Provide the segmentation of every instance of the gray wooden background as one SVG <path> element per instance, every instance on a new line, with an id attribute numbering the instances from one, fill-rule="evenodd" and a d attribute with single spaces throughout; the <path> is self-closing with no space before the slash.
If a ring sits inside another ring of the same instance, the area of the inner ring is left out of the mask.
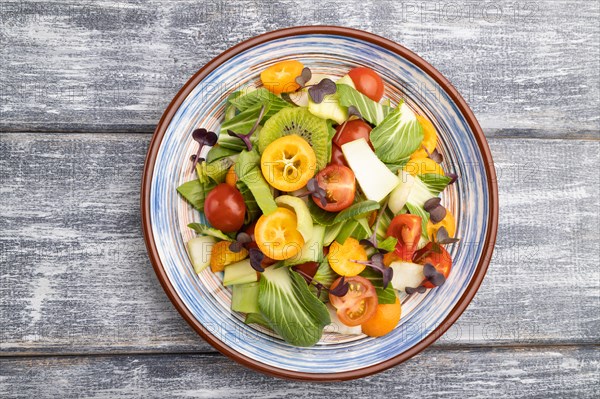
<path id="1" fill-rule="evenodd" d="M 0 397 L 9 397 L 296 397 L 416 397 L 598 397 L 600 393 L 600 195 L 600 7 L 598 1 L 294 1 L 85 1 L 66 2 L 36 1 L 0 1 Z M 189 328 L 167 299 L 147 259 L 140 228 L 139 193 L 144 156 L 156 122 L 180 86 L 209 59 L 242 40 L 283 26 L 335 24 L 368 30 L 410 47 L 446 75 L 471 105 L 489 140 L 498 172 L 500 196 L 500 223 L 497 247 L 486 278 L 472 304 L 448 334 L 416 358 L 379 375 L 352 382 L 329 384 L 307 384 L 270 378 L 240 366 L 217 353 Z"/>

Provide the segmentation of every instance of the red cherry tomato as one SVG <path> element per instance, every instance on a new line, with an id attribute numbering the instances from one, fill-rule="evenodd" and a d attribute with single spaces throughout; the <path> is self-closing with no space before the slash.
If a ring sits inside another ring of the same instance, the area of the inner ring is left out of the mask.
<path id="1" fill-rule="evenodd" d="M 324 207 L 319 199 L 313 196 L 313 200 L 318 206 L 327 211 L 334 212 L 340 211 L 350 206 L 354 200 L 356 188 L 356 183 L 354 174 L 350 168 L 338 165 L 329 165 L 318 173 L 316 177 L 319 187 L 323 188 L 326 192 L 327 199 L 327 203 Z"/>
<path id="2" fill-rule="evenodd" d="M 437 253 L 433 246 L 434 244 L 430 242 L 424 247 L 415 253 L 413 258 L 415 262 L 424 265 L 428 263 L 434 266 L 437 271 L 443 274 L 447 279 L 452 267 L 452 259 L 449 253 L 442 246 L 438 245 L 439 251 Z M 422 285 L 426 288 L 434 288 L 434 286 L 431 282 L 427 281 Z"/>
<path id="3" fill-rule="evenodd" d="M 370 133 L 372 129 L 370 125 L 363 121 L 359 119 L 343 123 L 336 128 L 336 134 L 333 139 L 333 143 L 341 148 L 343 144 L 362 138 L 364 138 L 372 149 L 374 149 L 370 141 Z"/>
<path id="4" fill-rule="evenodd" d="M 345 281 L 349 284 L 348 292 L 342 297 L 335 296 L 330 293 L 329 298 L 331 305 L 336 308 L 338 317 L 341 322 L 348 326 L 356 326 L 364 323 L 370 319 L 375 313 L 377 309 L 378 301 L 376 290 L 370 281 L 363 277 L 359 276 L 344 277 Z M 331 291 L 340 284 L 341 277 L 334 281 L 330 288 Z"/>
<path id="5" fill-rule="evenodd" d="M 357 90 L 368 97 L 372 100 L 378 102 L 381 100 L 384 90 L 384 84 L 382 78 L 376 72 L 369 68 L 363 67 L 358 67 L 349 71 L 349 74 Z"/>
<path id="6" fill-rule="evenodd" d="M 332 143 L 332 151 L 330 164 L 344 166 L 348 166 L 348 165 L 342 151 L 340 147 L 335 144 Z"/>
<path id="7" fill-rule="evenodd" d="M 387 230 L 387 236 L 395 237 L 398 240 L 396 246 L 395 252 L 401 260 L 407 261 L 411 261 L 414 253 L 417 249 L 421 234 L 421 219 L 419 216 L 410 214 L 400 214 L 393 218 Z"/>
<path id="8" fill-rule="evenodd" d="M 225 183 L 221 183 L 211 190 L 206 197 L 204 207 L 204 212 L 210 224 L 216 228 L 224 232 L 234 232 L 239 230 L 243 226 L 246 209 L 244 200 L 240 192 L 235 188 Z"/>

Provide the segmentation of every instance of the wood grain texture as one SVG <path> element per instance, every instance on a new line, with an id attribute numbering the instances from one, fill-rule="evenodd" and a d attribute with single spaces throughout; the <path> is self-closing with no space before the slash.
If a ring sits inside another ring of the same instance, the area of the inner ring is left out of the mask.
<path id="1" fill-rule="evenodd" d="M 173 397 L 177 398 L 200 397 L 222 398 L 277 397 L 312 398 L 317 397 L 339 398 L 358 397 L 362 398 L 377 397 L 440 397 L 516 398 L 524 397 L 555 398 L 593 398 L 599 395 L 600 352 L 594 348 L 565 347 L 544 349 L 446 350 L 431 349 L 403 364 L 380 374 L 355 381 L 323 384 L 278 380 L 244 368 L 221 356 L 201 355 L 64 357 L 23 358 L 4 360 L 0 372 L 0 393 L 3 397 L 26 398 L 59 398 L 92 397 L 123 398 L 137 397 L 150 398 Z"/>
<path id="2" fill-rule="evenodd" d="M 595 1 L 554 0 L 519 2 L 511 0 L 497 0 L 492 2 L 364 0 L 340 1 L 245 0 L 225 1 L 77 1 L 2 1 L 0 5 L 0 131 L 57 131 L 152 132 L 165 108 L 184 82 L 207 61 L 238 42 L 264 32 L 295 25 L 336 24 L 367 30 L 398 42 L 415 51 L 437 68 L 456 86 L 474 110 L 488 136 L 514 136 L 598 138 L 600 97 L 600 4 Z"/>
<path id="3" fill-rule="evenodd" d="M 182 320 L 163 292 L 148 261 L 140 230 L 139 193 L 143 162 L 150 134 L 2 134 L 0 141 L 0 308 L 2 324 L 0 346 L 3 355 L 67 353 L 213 351 Z M 599 177 L 598 173 L 600 141 L 493 139 L 490 143 L 498 171 L 500 194 L 500 225 L 496 250 L 487 276 L 477 296 L 459 321 L 438 343 L 438 347 L 539 344 L 586 344 L 600 342 L 600 273 L 598 268 L 600 233 Z"/>

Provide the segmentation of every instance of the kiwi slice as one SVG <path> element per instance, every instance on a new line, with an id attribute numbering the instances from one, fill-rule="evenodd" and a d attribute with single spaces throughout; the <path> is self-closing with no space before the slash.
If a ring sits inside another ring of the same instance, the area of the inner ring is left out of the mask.
<path id="1" fill-rule="evenodd" d="M 322 169 L 327 163 L 329 140 L 327 124 L 325 120 L 315 116 L 309 112 L 306 108 L 284 108 L 278 112 L 266 121 L 260 132 L 258 143 L 261 154 L 269 144 L 282 136 L 291 135 L 297 135 L 303 138 L 308 142 L 315 152 L 317 163 L 317 168 Z"/>

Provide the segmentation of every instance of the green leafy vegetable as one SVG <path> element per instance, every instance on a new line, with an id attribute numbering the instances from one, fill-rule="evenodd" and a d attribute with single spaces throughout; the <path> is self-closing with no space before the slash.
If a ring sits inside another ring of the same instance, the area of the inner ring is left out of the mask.
<path id="1" fill-rule="evenodd" d="M 236 152 L 240 152 L 247 149 L 246 143 L 237 137 L 230 136 L 226 133 L 221 133 L 218 138 L 219 147 L 226 149 L 232 150 Z M 258 140 L 255 133 L 250 139 L 253 145 L 257 143 Z"/>
<path id="2" fill-rule="evenodd" d="M 343 226 L 338 235 L 336 236 L 335 240 L 341 244 L 345 244 L 344 243 L 348 237 L 352 237 L 358 240 L 364 239 L 368 238 L 371 234 L 371 230 L 369 226 L 366 218 L 362 217 L 357 219 L 351 219 L 343 222 Z"/>
<path id="3" fill-rule="evenodd" d="M 261 214 L 261 210 L 256 201 L 252 193 L 246 184 L 243 181 L 239 180 L 236 182 L 236 186 L 242 195 L 243 198 L 246 205 L 246 211 L 244 224 L 249 224 L 258 219 Z"/>
<path id="4" fill-rule="evenodd" d="M 394 237 L 390 236 L 381 241 L 378 241 L 378 245 L 377 246 L 378 248 L 385 251 L 390 252 L 394 250 L 398 240 Z"/>
<path id="5" fill-rule="evenodd" d="M 334 223 L 337 223 L 366 214 L 379 209 L 380 205 L 377 201 L 368 200 L 355 203 L 349 207 L 338 213 L 334 220 Z"/>
<path id="6" fill-rule="evenodd" d="M 385 119 L 370 132 L 370 139 L 375 149 L 375 153 L 381 161 L 390 164 L 398 164 L 409 158 L 412 153 L 418 148 L 423 139 L 423 130 L 415 115 L 409 107 L 403 102 L 399 107 L 385 117 Z"/>
<path id="7" fill-rule="evenodd" d="M 219 145 L 212 148 L 209 152 L 207 156 L 206 162 L 210 164 L 211 163 L 220 159 L 232 156 L 238 154 L 240 151 L 235 150 L 223 147 Z"/>
<path id="8" fill-rule="evenodd" d="M 333 282 L 339 277 L 333 270 L 330 266 L 326 258 L 322 261 L 321 261 L 313 278 L 313 282 L 319 283 L 326 287 L 330 287 Z M 316 286 L 311 284 L 309 288 L 314 295 L 320 294 L 317 297 L 323 302 L 328 302 L 328 292 L 323 289 L 319 291 Z"/>
<path id="9" fill-rule="evenodd" d="M 386 166 L 394 173 L 396 173 L 405 166 L 409 159 L 410 158 L 406 158 L 396 163 L 385 163 Z"/>
<path id="10" fill-rule="evenodd" d="M 231 105 L 228 105 L 225 111 L 224 120 L 225 122 L 231 120 L 237 113 L 236 107 L 230 104 Z"/>
<path id="11" fill-rule="evenodd" d="M 377 238 L 379 241 L 383 241 L 385 239 L 387 230 L 394 216 L 394 215 L 388 207 L 381 216 L 380 218 L 379 225 L 378 223 L 376 234 L 377 232 Z"/>
<path id="12" fill-rule="evenodd" d="M 196 164 L 196 170 L 198 177 L 199 181 L 204 184 L 208 182 L 210 179 L 216 183 L 222 183 L 225 179 L 227 173 L 230 167 L 235 164 L 235 159 L 237 155 L 231 157 L 221 158 L 210 163 L 206 162 L 201 162 Z"/>
<path id="13" fill-rule="evenodd" d="M 345 84 L 338 84 L 337 87 L 338 87 L 337 91 L 340 104 L 347 107 L 354 106 L 360 113 L 362 117 L 371 123 L 377 126 L 386 118 L 386 116 L 392 112 L 392 108 L 390 106 L 378 103 L 372 100 L 355 89 Z"/>
<path id="14" fill-rule="evenodd" d="M 324 226 L 330 226 L 350 219 L 355 218 L 373 211 L 379 209 L 380 205 L 377 201 L 368 200 L 355 203 L 339 213 L 328 212 L 320 208 L 310 198 L 308 201 L 308 207 L 315 222 Z"/>
<path id="15" fill-rule="evenodd" d="M 265 214 L 269 214 L 277 209 L 277 205 L 275 202 L 269 186 L 263 176 L 259 166 L 260 161 L 260 157 L 256 146 L 252 151 L 242 151 L 235 165 L 235 171 L 238 178 L 248 187 L 261 210 Z"/>
<path id="16" fill-rule="evenodd" d="M 235 97 L 229 100 L 231 104 L 235 106 L 239 111 L 243 112 L 257 106 L 260 110 L 260 106 L 269 104 L 269 108 L 265 112 L 262 122 L 266 121 L 268 119 L 282 109 L 291 106 L 288 102 L 275 95 L 265 88 L 259 88 L 259 89 L 247 92 L 246 93 Z M 236 131 L 238 133 L 242 133 L 237 131 Z"/>
<path id="17" fill-rule="evenodd" d="M 346 239 L 350 237 L 359 226 L 358 225 L 358 221 L 357 221 L 353 219 L 343 222 L 342 228 L 334 240 L 343 245 L 345 243 Z"/>
<path id="18" fill-rule="evenodd" d="M 244 323 L 247 324 L 258 324 L 264 327 L 271 329 L 269 322 L 262 314 L 258 313 L 248 313 L 246 316 Z"/>
<path id="19" fill-rule="evenodd" d="M 430 199 L 438 196 L 438 192 L 432 192 L 429 187 L 429 186 L 424 183 L 418 175 L 412 180 L 414 180 L 406 201 L 411 204 L 415 206 L 423 208 L 425 203 Z"/>
<path id="20" fill-rule="evenodd" d="M 232 241 L 234 240 L 232 238 L 221 231 L 215 228 L 199 223 L 191 223 L 187 226 L 194 230 L 197 234 L 211 236 L 221 240 Z"/>
<path id="21" fill-rule="evenodd" d="M 427 187 L 432 194 L 437 196 L 440 193 L 445 189 L 452 179 L 446 176 L 437 174 L 426 174 L 418 176 L 418 177 Z"/>
<path id="22" fill-rule="evenodd" d="M 392 284 L 388 284 L 386 288 L 383 288 L 383 279 L 382 275 L 378 272 L 368 267 L 363 271 L 359 275 L 369 280 L 373 285 L 377 293 L 378 299 L 379 304 L 391 304 L 395 303 L 396 299 L 396 294 Z"/>
<path id="23" fill-rule="evenodd" d="M 323 328 L 330 323 L 329 312 L 325 306 L 309 289 L 303 277 L 287 268 L 270 268 L 265 269 L 260 279 L 258 303 L 260 312 L 271 327 L 277 333 L 287 342 L 293 345 L 306 347 L 316 344 L 322 336 Z"/>
<path id="24" fill-rule="evenodd" d="M 231 130 L 240 134 L 245 134 L 249 132 L 255 124 L 263 106 L 263 103 L 258 103 L 241 112 L 229 120 L 223 123 L 220 130 L 221 135 L 227 135 L 227 130 Z M 264 104 L 265 108 L 265 115 L 270 109 L 270 104 Z"/>
<path id="25" fill-rule="evenodd" d="M 425 211 L 423 207 L 407 202 L 405 206 L 411 214 L 420 216 L 421 217 L 422 225 L 422 236 L 427 239 L 427 224 L 430 218 L 429 213 Z"/>
<path id="26" fill-rule="evenodd" d="M 208 182 L 204 184 L 200 183 L 199 179 L 194 179 L 194 180 L 184 183 L 178 187 L 177 186 L 177 190 L 196 210 L 203 211 L 204 207 L 204 203 L 206 196 L 211 189 L 217 185 L 213 182 Z"/>
<path id="27" fill-rule="evenodd" d="M 342 223 L 339 223 L 327 226 L 326 227 L 324 239 L 324 246 L 328 246 L 334 241 L 336 237 L 340 232 L 343 227 L 344 223 L 345 222 L 340 222 Z"/>

